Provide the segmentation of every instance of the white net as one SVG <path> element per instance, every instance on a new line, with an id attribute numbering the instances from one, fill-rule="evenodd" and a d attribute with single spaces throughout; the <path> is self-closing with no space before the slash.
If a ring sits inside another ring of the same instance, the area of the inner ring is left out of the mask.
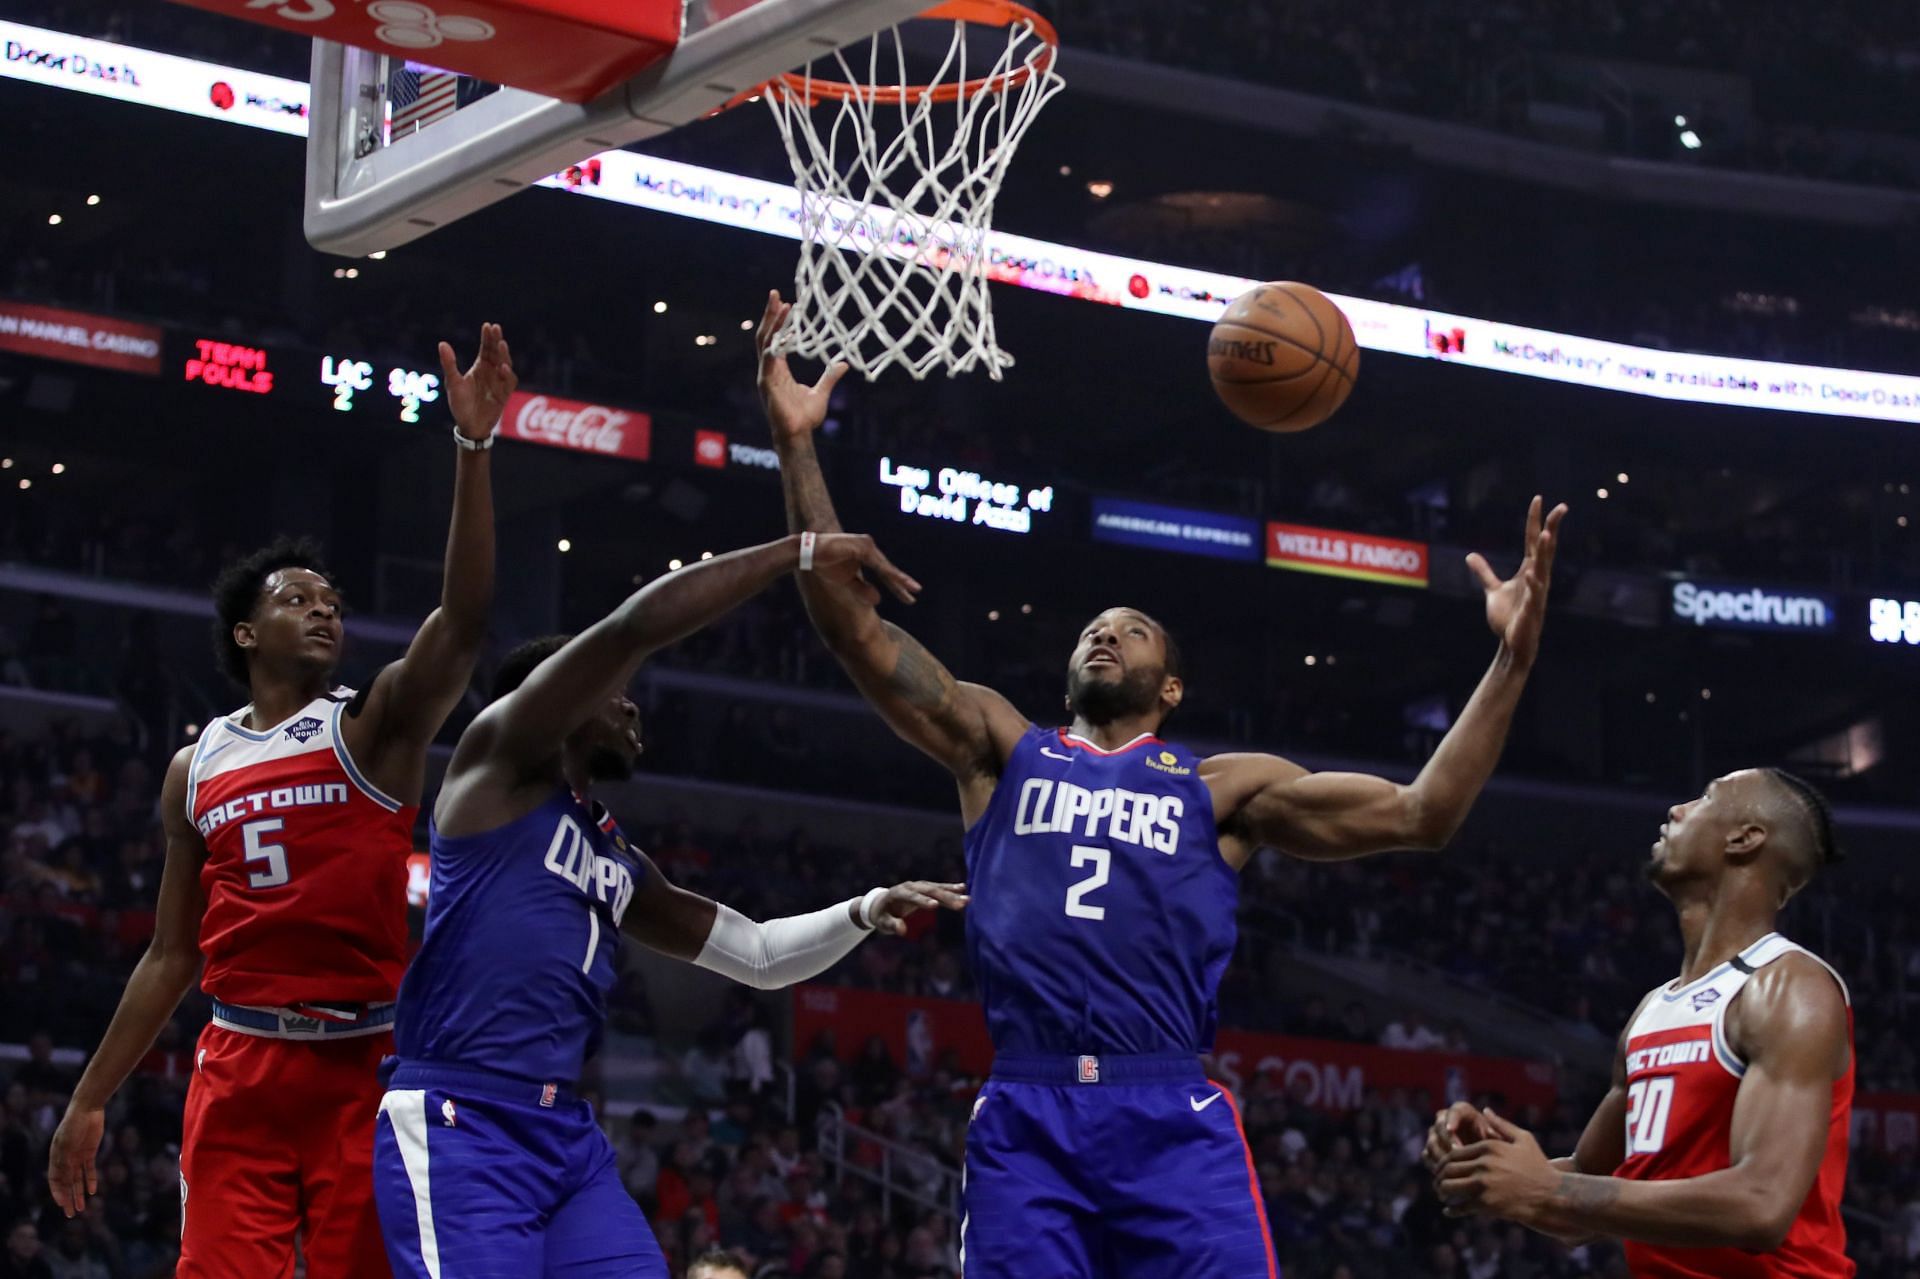
<path id="1" fill-rule="evenodd" d="M 1007 44 L 989 69 L 968 72 L 968 21 L 953 21 L 953 39 L 937 70 L 913 89 L 906 45 L 897 26 L 872 37 L 864 59 L 837 50 L 826 63 L 852 91 L 837 92 L 811 69 L 770 83 L 765 94 L 790 157 L 800 198 L 802 242 L 791 315 L 774 348 L 825 361 L 844 360 L 870 379 L 896 363 L 918 380 L 939 369 L 951 376 L 982 366 L 996 381 L 1014 358 L 996 344 L 988 285 L 992 272 L 986 242 L 995 201 L 1018 143 L 1046 101 L 1062 88 L 1050 35 L 1029 18 L 1018 17 L 1007 26 Z"/>

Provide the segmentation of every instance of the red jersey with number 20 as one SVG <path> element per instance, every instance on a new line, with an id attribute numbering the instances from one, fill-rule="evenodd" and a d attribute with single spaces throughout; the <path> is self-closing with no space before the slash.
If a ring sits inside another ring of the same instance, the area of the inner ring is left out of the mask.
<path id="1" fill-rule="evenodd" d="M 243 727 L 246 709 L 209 723 L 191 759 L 186 810 L 208 849 L 200 878 L 206 902 L 199 943 L 206 961 L 201 986 L 210 996 L 232 1004 L 262 1007 L 392 1002 L 407 958 L 407 864 L 417 806 L 402 804 L 374 788 L 352 759 L 339 731 L 354 691 L 338 687 L 271 728 L 257 731 Z"/>
<path id="2" fill-rule="evenodd" d="M 1761 968 L 1789 953 L 1812 953 L 1772 933 L 1694 983 L 1652 991 L 1629 1029 L 1626 1050 L 1629 1106 L 1626 1127 L 1627 1158 L 1614 1175 L 1634 1180 L 1674 1180 L 1701 1176 L 1729 1168 L 1733 1109 L 1747 1065 L 1732 1050 L 1724 1030 L 1727 1010 L 1747 981 Z M 1758 1253 L 1732 1248 L 1686 1248 L 1627 1243 L 1629 1267 L 1636 1279 L 1847 1279 L 1857 1268 L 1845 1255 L 1845 1231 L 1840 1210 L 1846 1167 L 1854 1075 L 1852 1064 L 1833 1087 L 1826 1152 L 1815 1181 L 1780 1248 Z M 1847 986 L 1835 972 L 1844 999 Z M 1853 1031 L 1849 1000 L 1849 1041 Z"/>

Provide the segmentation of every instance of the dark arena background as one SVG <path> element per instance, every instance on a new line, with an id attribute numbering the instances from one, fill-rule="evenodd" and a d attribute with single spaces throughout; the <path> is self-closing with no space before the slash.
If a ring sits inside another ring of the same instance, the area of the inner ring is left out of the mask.
<path id="1" fill-rule="evenodd" d="M 1444 1215 L 1419 1156 L 1436 1108 L 1487 1102 L 1566 1154 L 1607 1086 L 1617 1038 L 1645 992 L 1680 971 L 1680 934 L 1641 869 L 1669 809 L 1733 768 L 1782 765 L 1825 791 L 1849 859 L 1791 902 L 1781 930 L 1831 962 L 1851 987 L 1858 1074 L 1844 1203 L 1849 1253 L 1866 1279 L 1920 1276 L 1920 883 L 1920 292 L 1920 11 L 1901 3 L 1453 3 L 1057 0 L 1067 90 L 1026 137 L 998 202 L 998 229 L 1141 264 L 1103 287 L 1184 304 L 1182 271 L 1296 281 L 1383 307 L 1353 312 L 1364 353 L 1352 399 L 1315 431 L 1271 436 L 1235 423 L 1207 386 L 1204 327 L 1168 308 L 1089 304 L 1071 262 L 1038 256 L 992 295 L 1006 378 L 845 380 L 818 448 L 842 517 L 926 586 L 912 610 L 882 606 L 962 678 L 992 685 L 1040 724 L 1060 721 L 1066 661 L 1088 617 L 1122 603 L 1170 621 L 1184 648 L 1188 694 L 1169 731 L 1197 752 L 1271 750 L 1308 766 L 1411 779 L 1459 714 L 1492 652 L 1469 550 L 1512 572 L 1528 497 L 1568 503 L 1541 654 L 1492 782 L 1446 849 L 1315 865 L 1264 849 L 1245 869 L 1209 1074 L 1237 1097 L 1280 1273 L 1305 1279 L 1517 1279 L 1629 1273 L 1617 1244 L 1565 1246 L 1512 1225 Z M 250 88 L 223 68 L 306 82 L 307 40 L 171 4 L 5 0 L 0 12 L 0 626 L 0 1276 L 143 1279 L 175 1273 L 182 1108 L 209 1002 L 192 992 L 110 1105 L 94 1206 L 70 1220 L 49 1195 L 48 1142 L 154 926 L 166 762 L 245 698 L 211 660 L 209 583 L 225 561 L 284 532 L 318 537 L 349 603 L 343 683 L 363 684 L 438 602 L 451 479 L 436 341 L 470 358 L 483 320 L 503 326 L 521 384 L 493 459 L 500 567 L 481 672 L 435 743 L 412 871 L 416 936 L 428 887 L 426 810 L 501 655 L 525 638 L 581 628 L 662 574 L 785 533 L 779 469 L 755 393 L 754 327 L 769 288 L 791 291 L 795 244 L 718 219 L 727 191 L 685 180 L 641 207 L 592 192 L 616 176 L 595 166 L 368 259 L 317 253 L 301 236 L 305 99 Z M 675 1274 L 720 1248 L 749 1276 L 957 1279 L 965 1127 L 992 1059 L 958 915 L 936 911 L 791 990 L 754 991 L 632 945 L 622 949 L 605 1042 L 581 1083 Z M 647 741 L 638 775 L 597 793 L 674 882 L 768 920 L 902 880 L 967 878 L 952 782 L 862 704 L 785 582 L 644 666 L 633 686 Z M 736 111 L 642 143 L 643 158 L 786 182 L 786 162 L 763 113 Z"/>

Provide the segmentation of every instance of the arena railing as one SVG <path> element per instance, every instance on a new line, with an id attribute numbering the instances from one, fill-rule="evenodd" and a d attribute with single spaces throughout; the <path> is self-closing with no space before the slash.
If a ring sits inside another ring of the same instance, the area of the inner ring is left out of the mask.
<path id="1" fill-rule="evenodd" d="M 1920 423 L 1920 377 L 1647 348 L 1415 307 L 1336 296 L 1363 348 L 1639 396 L 1785 412 Z M 309 86 L 303 82 L 0 20 L 0 41 L 23 52 L 0 63 L 0 77 L 297 136 L 306 134 Z M 1091 302 L 1207 323 L 1218 321 L 1228 303 L 1258 282 L 1246 278 L 1122 256 L 996 231 L 987 238 L 988 274 L 996 282 Z M 792 186 L 619 149 L 597 155 L 599 182 L 571 184 L 560 174 L 537 185 L 581 196 L 791 239 L 799 237 L 801 199 Z M 1294 94 L 1317 132 L 1377 115 L 1393 122 L 1417 154 L 1462 155 L 1484 150 L 1509 171 L 1536 181 L 1577 154 L 1484 132 L 1452 126 Z M 1767 183 L 1763 177 L 1607 158 L 1600 187 L 1614 192 L 1643 175 L 1670 193 L 1682 193 L 1705 180 Z M 1159 92 L 1183 110 L 1210 94 L 1242 124 L 1249 115 L 1249 94 L 1285 93 L 1170 73 Z M 1817 204 L 1857 208 L 1870 199 L 1903 199 L 1902 210 L 1920 206 L 1920 195 L 1808 182 Z M 1075 83 L 1096 92 L 1102 77 L 1098 54 L 1076 54 Z M 206 84 L 226 81 L 246 109 L 224 110 L 209 101 Z M 1141 102 L 1138 64 L 1108 58 L 1124 75 L 1130 99 Z M 75 74 L 74 67 L 116 70 L 138 57 L 145 74 L 118 76 Z"/>
<path id="2" fill-rule="evenodd" d="M 848 1121 L 836 1105 L 824 1109 L 818 1121 L 816 1138 L 818 1152 L 834 1171 L 837 1185 L 850 1174 L 880 1188 L 882 1214 L 891 1216 L 894 1197 L 948 1215 L 950 1220 L 958 1221 L 960 1205 L 960 1175 L 931 1157 L 880 1133 Z M 877 1147 L 881 1159 L 876 1169 L 864 1166 L 852 1156 L 862 1144 Z M 917 1182 L 909 1178 L 907 1170 L 918 1170 L 928 1174 Z M 928 1194 L 923 1185 L 929 1182 L 941 1188 L 938 1194 Z"/>

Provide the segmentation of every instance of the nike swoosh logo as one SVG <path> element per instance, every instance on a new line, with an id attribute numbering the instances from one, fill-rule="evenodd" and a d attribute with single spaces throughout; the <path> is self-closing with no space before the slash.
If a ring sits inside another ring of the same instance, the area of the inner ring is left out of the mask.
<path id="1" fill-rule="evenodd" d="M 203 764 L 235 744 L 231 738 L 200 756 Z"/>
<path id="2" fill-rule="evenodd" d="M 1055 752 L 1049 748 L 1043 746 L 1040 749 L 1042 754 L 1055 759 L 1071 761 L 1073 757 L 1068 754 L 1063 754 Z"/>
<path id="3" fill-rule="evenodd" d="M 1220 1099 L 1225 1094 L 1217 1091 L 1203 1100 L 1190 1098 L 1190 1106 L 1195 1113 L 1202 1111 Z"/>

